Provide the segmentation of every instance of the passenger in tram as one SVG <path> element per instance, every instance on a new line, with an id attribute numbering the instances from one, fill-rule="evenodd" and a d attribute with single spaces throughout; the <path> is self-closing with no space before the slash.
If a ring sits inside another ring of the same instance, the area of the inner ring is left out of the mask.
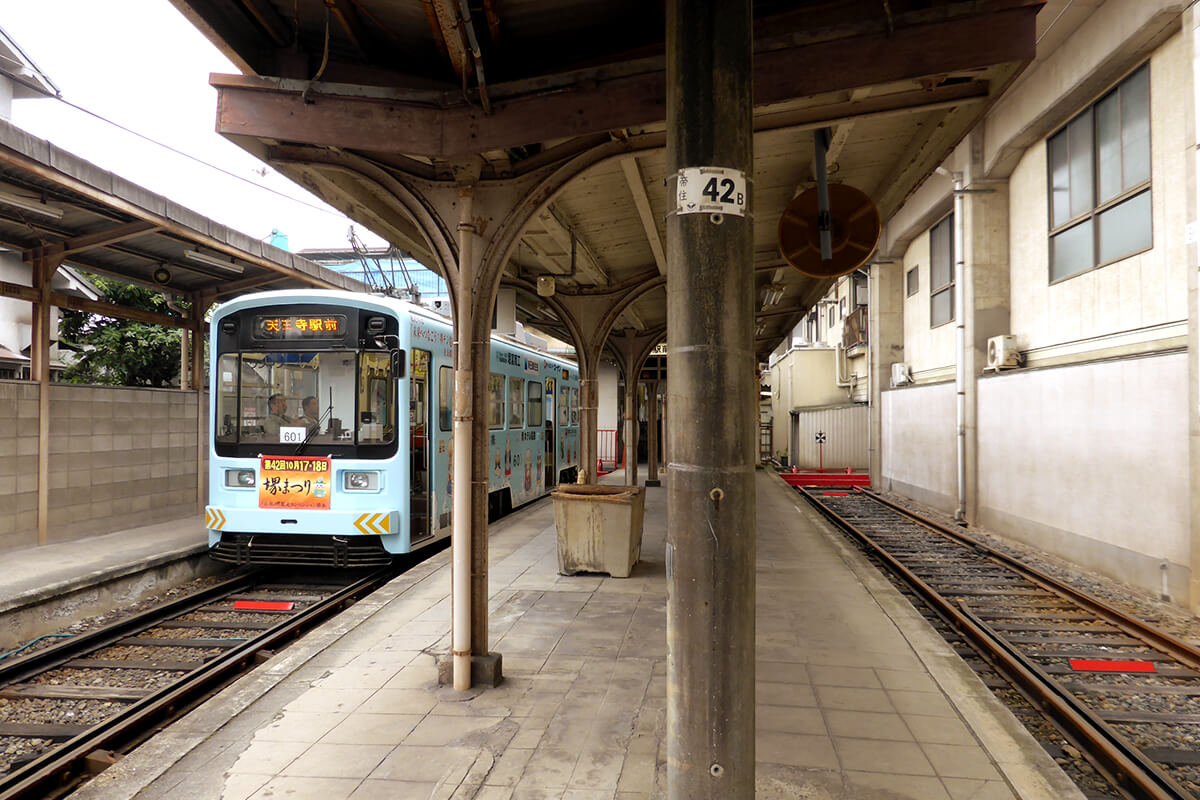
<path id="1" fill-rule="evenodd" d="M 298 425 L 303 425 L 306 429 L 307 435 L 313 436 L 319 433 L 320 419 L 318 400 L 315 396 L 309 395 L 302 399 L 302 414 L 294 423 Z"/>
<path id="2" fill-rule="evenodd" d="M 264 423 L 264 433 L 273 440 L 278 439 L 280 427 L 293 425 L 293 420 L 286 415 L 287 402 L 281 393 L 274 393 L 268 399 L 268 409 L 269 415 Z"/>

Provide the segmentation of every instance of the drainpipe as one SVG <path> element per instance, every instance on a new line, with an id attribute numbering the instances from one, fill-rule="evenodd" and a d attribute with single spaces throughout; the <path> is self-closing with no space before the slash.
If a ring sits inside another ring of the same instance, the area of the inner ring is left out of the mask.
<path id="1" fill-rule="evenodd" d="M 961 172 L 951 172 L 943 167 L 938 167 L 937 172 L 952 179 L 954 183 L 954 237 L 953 250 L 955 283 L 953 293 L 955 308 L 956 401 L 957 503 L 954 518 L 959 525 L 966 525 L 966 392 L 965 325 L 966 310 L 964 306 L 965 287 L 967 280 L 965 272 L 964 243 L 965 226 L 963 177 Z"/>
<path id="2" fill-rule="evenodd" d="M 835 348 L 835 382 L 836 386 L 849 389 L 849 393 L 852 397 L 852 389 L 853 381 L 849 375 L 843 379 L 842 361 L 849 359 L 844 359 L 844 346 L 840 343 L 836 343 Z M 846 372 L 849 373 L 849 366 L 847 362 L 846 367 Z"/>
<path id="3" fill-rule="evenodd" d="M 472 420 L 473 384 L 472 365 L 473 247 L 476 230 L 472 218 L 473 187 L 464 187 L 460 193 L 459 222 L 459 253 L 456 322 L 458 336 L 454 396 L 453 444 L 454 450 L 452 549 L 453 630 L 452 635 L 453 687 L 464 692 L 471 687 L 471 569 L 472 535 L 471 522 Z"/>

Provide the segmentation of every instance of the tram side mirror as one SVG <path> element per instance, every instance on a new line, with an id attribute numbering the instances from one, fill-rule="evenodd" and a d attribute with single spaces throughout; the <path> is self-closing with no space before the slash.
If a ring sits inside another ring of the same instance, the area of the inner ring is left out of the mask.
<path id="1" fill-rule="evenodd" d="M 406 364 L 405 351 L 402 349 L 394 349 L 390 351 L 391 361 L 391 370 L 394 378 L 400 379 L 406 377 Z"/>

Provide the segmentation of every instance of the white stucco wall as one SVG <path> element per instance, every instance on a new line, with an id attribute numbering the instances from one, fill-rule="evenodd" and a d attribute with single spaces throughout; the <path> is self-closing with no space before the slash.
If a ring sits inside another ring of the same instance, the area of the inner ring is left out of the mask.
<path id="1" fill-rule="evenodd" d="M 1181 178 L 1187 171 L 1186 102 L 1181 102 L 1191 67 L 1181 36 L 1175 35 L 1150 58 L 1151 104 L 1151 172 L 1153 246 L 1150 250 L 1049 286 L 1048 192 L 1047 155 L 1045 139 L 1028 149 L 1019 161 L 1010 181 L 1011 325 L 1019 347 L 1024 351 L 1187 319 L 1185 230 L 1188 204 L 1186 183 Z"/>
<path id="2" fill-rule="evenodd" d="M 1160 589 L 1159 563 L 1165 558 L 1173 564 L 1173 581 L 1189 561 L 1187 358 L 1183 353 L 1005 374 L 980 380 L 978 399 L 979 523 L 1048 550 L 1070 554 L 1073 560 L 1156 592 Z"/>
<path id="3" fill-rule="evenodd" d="M 884 391 L 881 397 L 882 428 L 882 489 L 901 493 L 945 510 L 953 510 L 956 500 L 956 469 L 955 388 L 953 383 L 939 383 Z"/>

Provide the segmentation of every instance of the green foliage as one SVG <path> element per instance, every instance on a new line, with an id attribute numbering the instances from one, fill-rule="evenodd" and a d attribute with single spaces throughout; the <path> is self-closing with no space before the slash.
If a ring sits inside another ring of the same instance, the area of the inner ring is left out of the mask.
<path id="1" fill-rule="evenodd" d="M 69 382 L 125 386 L 167 387 L 178 380 L 180 361 L 180 330 L 71 310 L 62 310 L 59 332 L 59 347 L 74 351 L 74 361 L 64 373 L 63 379 Z M 167 314 L 172 314 L 161 294 L 152 290 L 89 274 L 87 279 L 102 292 L 102 299 L 118 305 Z"/>

